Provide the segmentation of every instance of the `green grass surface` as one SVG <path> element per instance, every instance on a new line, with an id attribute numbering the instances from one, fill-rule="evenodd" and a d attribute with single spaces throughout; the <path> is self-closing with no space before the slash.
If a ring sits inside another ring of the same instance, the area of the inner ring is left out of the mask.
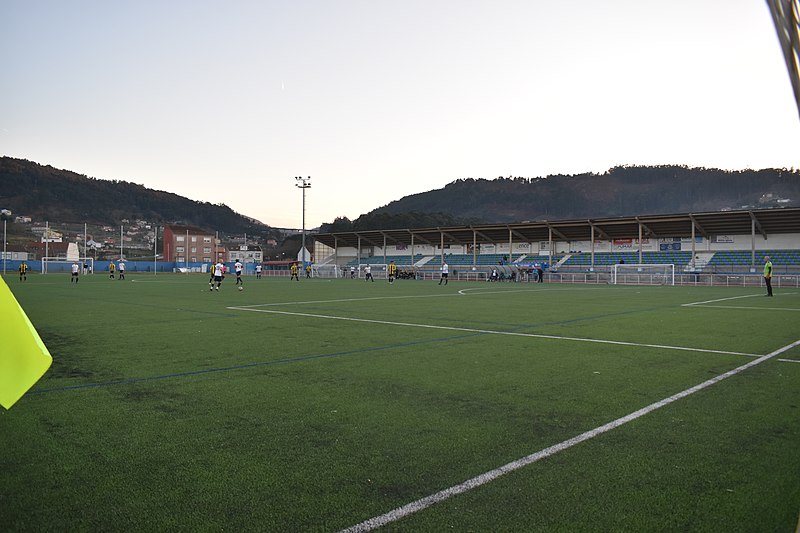
<path id="1" fill-rule="evenodd" d="M 772 299 L 753 289 L 456 283 L 327 280 L 245 279 L 245 291 L 236 291 L 230 277 L 219 292 L 209 292 L 206 275 L 130 274 L 125 282 L 99 275 L 85 277 L 75 286 L 66 275 L 31 276 L 24 286 L 13 275 L 5 278 L 53 355 L 54 364 L 41 381 L 9 411 L 0 411 L 0 528 L 10 531 L 222 530 L 338 531 L 453 486 L 598 427 L 800 340 L 800 290 L 777 291 Z M 795 348 L 638 419 L 384 526 L 399 531 L 795 531 L 800 500 L 800 363 L 800 348 Z"/>

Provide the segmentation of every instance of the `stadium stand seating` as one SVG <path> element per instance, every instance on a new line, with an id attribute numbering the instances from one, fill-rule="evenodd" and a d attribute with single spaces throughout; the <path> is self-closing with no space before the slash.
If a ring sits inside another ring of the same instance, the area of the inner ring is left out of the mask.
<path id="1" fill-rule="evenodd" d="M 657 252 L 642 252 L 641 263 L 648 264 L 675 264 L 675 267 L 688 265 L 692 258 L 692 253 L 689 251 L 661 251 Z M 640 263 L 638 252 L 596 252 L 594 255 L 594 266 L 609 266 L 620 263 L 624 258 L 624 262 L 628 264 L 635 264 Z M 575 253 L 561 266 L 568 267 L 588 267 L 592 265 L 592 257 L 590 253 Z"/>
<path id="2" fill-rule="evenodd" d="M 446 254 L 445 259 L 450 266 L 472 266 L 475 259 L 477 266 L 488 266 L 504 264 L 509 264 L 526 254 L 515 254 L 511 257 L 507 254 L 479 254 L 475 257 L 471 254 Z M 425 265 L 430 266 L 441 266 L 441 256 L 436 255 Z"/>
<path id="3" fill-rule="evenodd" d="M 383 257 L 385 256 L 374 256 L 366 258 L 354 259 L 345 264 L 347 267 L 352 266 L 357 266 L 360 264 L 369 264 L 373 265 L 378 264 L 387 264 L 393 260 L 397 266 L 411 266 L 425 257 L 421 254 L 417 254 L 412 257 L 408 255 L 394 255 Z"/>
<path id="4" fill-rule="evenodd" d="M 707 266 L 722 269 L 728 267 L 747 267 L 752 265 L 752 252 L 749 250 L 730 250 L 716 252 L 709 262 Z M 800 266 L 800 250 L 791 250 L 787 249 L 781 250 L 756 250 L 755 265 L 761 265 L 765 256 L 770 256 L 771 260 L 775 266 L 782 265 L 796 265 Z"/>

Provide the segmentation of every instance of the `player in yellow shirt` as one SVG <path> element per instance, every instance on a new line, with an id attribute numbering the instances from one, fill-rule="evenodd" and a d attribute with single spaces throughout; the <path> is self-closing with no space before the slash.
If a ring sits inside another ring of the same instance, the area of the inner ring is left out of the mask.
<path id="1" fill-rule="evenodd" d="M 291 266 L 291 272 L 290 281 L 295 278 L 298 282 L 299 281 L 298 270 L 298 264 L 294 262 Z"/>
<path id="2" fill-rule="evenodd" d="M 27 279 L 27 264 L 23 261 L 19 266 L 19 270 L 20 282 L 25 282 Z"/>
<path id="3" fill-rule="evenodd" d="M 393 284 L 396 277 L 397 268 L 394 262 L 392 260 L 388 266 L 388 274 L 389 284 Z"/>
<path id="4" fill-rule="evenodd" d="M 773 297 L 772 285 L 771 285 L 773 270 L 773 265 L 771 261 L 769 256 L 765 256 L 764 259 L 765 262 L 763 274 L 764 279 L 767 290 L 766 296 Z"/>
<path id="5" fill-rule="evenodd" d="M 110 278 L 113 279 L 115 278 L 115 269 L 116 267 L 114 262 L 112 260 L 109 264 L 108 268 L 110 273 Z"/>

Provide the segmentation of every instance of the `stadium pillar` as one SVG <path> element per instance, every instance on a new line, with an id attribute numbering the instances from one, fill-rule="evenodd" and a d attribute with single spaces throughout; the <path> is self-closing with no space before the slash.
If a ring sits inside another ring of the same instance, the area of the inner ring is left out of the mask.
<path id="1" fill-rule="evenodd" d="M 643 264 L 643 252 L 642 254 L 643 245 L 642 241 L 643 235 L 642 226 L 641 222 L 638 222 L 638 231 L 639 251 L 638 249 L 639 255 L 639 261 L 638 259 L 639 264 Z"/>
<path id="2" fill-rule="evenodd" d="M 477 234 L 476 230 L 473 229 L 473 267 L 477 267 L 477 240 L 476 236 Z"/>
<path id="3" fill-rule="evenodd" d="M 509 256 L 508 254 L 510 264 L 511 263 L 513 263 L 513 235 L 512 230 L 509 226 L 508 228 L 509 232 Z"/>

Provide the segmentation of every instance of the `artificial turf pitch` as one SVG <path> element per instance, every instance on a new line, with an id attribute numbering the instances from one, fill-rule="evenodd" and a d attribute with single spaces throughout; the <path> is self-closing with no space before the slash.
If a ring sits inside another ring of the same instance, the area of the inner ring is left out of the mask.
<path id="1" fill-rule="evenodd" d="M 209 292 L 206 274 L 127 274 L 124 282 L 98 274 L 70 284 L 68 275 L 31 275 L 23 285 L 13 275 L 5 278 L 53 355 L 53 366 L 39 383 L 9 411 L 0 410 L 0 523 L 5 531 L 193 530 L 340 531 L 445 491 L 440 501 L 391 516 L 382 527 L 394 531 L 795 531 L 800 504 L 800 347 L 795 347 L 631 421 L 456 494 L 451 488 L 602 426 L 800 341 L 800 289 L 776 290 L 775 298 L 764 298 L 759 289 L 456 282 L 331 280 L 245 279 L 244 291 L 236 291 L 230 276 L 219 291 Z"/>

